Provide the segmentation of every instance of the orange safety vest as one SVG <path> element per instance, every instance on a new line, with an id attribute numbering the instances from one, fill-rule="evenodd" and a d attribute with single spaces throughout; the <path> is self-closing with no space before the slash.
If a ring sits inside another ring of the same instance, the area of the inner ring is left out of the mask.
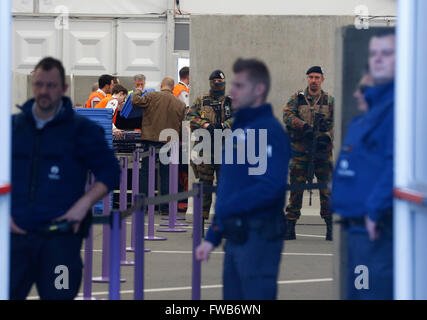
<path id="1" fill-rule="evenodd" d="M 97 97 L 101 100 L 102 100 L 107 97 L 105 96 L 103 93 L 98 91 L 95 91 L 90 94 L 89 98 L 86 103 L 85 108 L 92 108 L 91 103 L 93 98 Z M 109 95 L 106 96 L 108 97 Z"/>
<path id="2" fill-rule="evenodd" d="M 181 94 L 181 92 L 185 90 L 188 94 L 189 93 L 189 89 L 184 85 L 180 83 L 179 83 L 177 84 L 176 84 L 173 90 L 173 94 L 177 97 Z"/>
<path id="3" fill-rule="evenodd" d="M 107 103 L 113 99 L 113 97 L 112 96 L 108 96 L 104 98 L 94 107 L 97 108 L 106 108 L 106 105 L 109 104 Z"/>
<path id="4" fill-rule="evenodd" d="M 106 97 L 99 102 L 95 107 L 96 108 L 106 108 L 107 104 L 113 99 L 116 99 L 111 96 L 112 95 L 107 95 L 107 97 Z M 116 124 L 116 120 L 118 109 L 117 107 L 116 109 L 113 116 L 113 121 L 114 125 Z"/>
<path id="5" fill-rule="evenodd" d="M 110 100 L 115 99 L 109 94 L 108 93 L 107 97 L 103 98 L 95 107 L 96 108 L 106 108 L 107 105 Z M 116 109 L 113 116 L 113 124 L 116 125 L 116 120 L 118 112 L 118 108 L 116 108 Z M 141 131 L 140 127 L 133 130 L 136 131 Z"/>

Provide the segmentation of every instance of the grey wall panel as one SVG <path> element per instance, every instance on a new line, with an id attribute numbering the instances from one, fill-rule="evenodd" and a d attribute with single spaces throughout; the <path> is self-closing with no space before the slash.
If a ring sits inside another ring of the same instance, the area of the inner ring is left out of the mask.
<path id="1" fill-rule="evenodd" d="M 271 71 L 272 83 L 271 91 L 268 99 L 274 106 L 275 115 L 281 120 L 283 107 L 293 93 L 297 90 L 306 87 L 305 73 L 310 66 L 321 65 L 325 72 L 326 79 L 323 86 L 329 93 L 336 97 L 336 107 L 341 109 L 341 81 L 336 81 L 342 67 L 340 54 L 337 50 L 337 30 L 344 26 L 353 24 L 355 17 L 347 16 L 235 16 L 221 15 L 217 16 L 203 15 L 192 15 L 191 20 L 190 34 L 191 84 L 191 100 L 209 90 L 208 78 L 211 71 L 220 68 L 226 73 L 227 93 L 230 88 L 232 64 L 239 57 L 256 57 L 265 61 Z"/>

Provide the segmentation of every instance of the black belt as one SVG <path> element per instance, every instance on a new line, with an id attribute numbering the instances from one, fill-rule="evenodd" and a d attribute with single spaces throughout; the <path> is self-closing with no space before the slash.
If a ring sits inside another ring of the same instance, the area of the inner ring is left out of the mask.
<path id="1" fill-rule="evenodd" d="M 340 223 L 347 227 L 365 227 L 366 223 L 364 215 L 363 217 L 353 218 L 344 218 L 340 221 L 338 222 Z M 391 209 L 386 211 L 382 217 L 378 222 L 378 225 L 386 225 L 392 223 L 393 217 L 393 212 Z"/>
<path id="2" fill-rule="evenodd" d="M 363 218 L 345 218 L 338 222 L 341 223 L 343 226 L 348 227 L 365 227 L 365 219 Z"/>
<path id="3" fill-rule="evenodd" d="M 279 220 L 279 219 L 283 219 L 284 217 L 274 215 L 276 216 L 271 217 L 261 218 L 252 218 L 246 219 L 248 227 L 251 229 L 259 229 L 269 223 L 273 224 L 277 224 Z"/>

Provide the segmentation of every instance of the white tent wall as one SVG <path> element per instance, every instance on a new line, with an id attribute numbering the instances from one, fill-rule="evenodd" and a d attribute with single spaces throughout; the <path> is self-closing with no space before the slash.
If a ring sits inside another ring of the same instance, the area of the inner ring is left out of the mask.
<path id="1" fill-rule="evenodd" d="M 123 0 L 119 1 L 115 0 L 93 0 L 89 1 L 83 0 L 13 0 L 13 13 L 34 13 L 34 9 L 37 8 L 38 13 L 56 13 L 60 6 L 64 6 L 68 8 L 70 14 L 149 14 L 153 13 L 157 14 L 164 13 L 167 9 L 167 4 L 168 0 Z"/>
<path id="2" fill-rule="evenodd" d="M 395 15 L 396 9 L 396 0 L 366 0 L 362 2 L 359 0 L 330 0 L 326 1 L 310 0 L 302 0 L 298 1 L 288 0 L 266 0 L 262 1 L 252 0 L 218 0 L 214 1 L 202 0 L 180 0 L 180 7 L 183 13 L 199 14 L 203 14 L 276 15 L 354 15 L 356 9 L 362 5 L 369 9 L 369 15 Z M 36 6 L 40 13 L 55 13 L 57 6 L 66 6 L 72 14 L 138 14 L 161 13 L 167 11 L 167 0 L 93 0 L 89 1 L 83 0 L 13 0 L 13 13 L 32 13 Z"/>
<path id="3" fill-rule="evenodd" d="M 227 14 L 250 15 L 354 15 L 356 9 L 362 5 L 369 9 L 369 15 L 394 15 L 396 8 L 396 0 L 366 0 L 362 2 L 359 0 L 330 0 L 326 1 L 308 0 L 266 0 L 262 1 L 254 0 L 234 0 L 232 1 L 226 0 L 206 1 L 194 0 L 181 0 L 181 9 L 192 14 Z"/>

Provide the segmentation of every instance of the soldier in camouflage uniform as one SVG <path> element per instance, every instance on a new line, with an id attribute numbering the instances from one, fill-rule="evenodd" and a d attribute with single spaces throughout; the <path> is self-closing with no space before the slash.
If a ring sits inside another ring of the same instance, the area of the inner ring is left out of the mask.
<path id="1" fill-rule="evenodd" d="M 307 72 L 308 87 L 304 90 L 300 90 L 292 96 L 284 108 L 283 119 L 287 130 L 291 138 L 292 156 L 290 164 L 290 184 L 302 184 L 306 183 L 309 164 L 309 158 L 312 146 L 315 145 L 314 160 L 314 173 L 319 183 L 328 183 L 331 179 L 332 172 L 333 124 L 333 120 L 334 98 L 326 92 L 321 89 L 321 85 L 324 81 L 323 72 L 319 66 L 311 67 Z M 295 225 L 301 214 L 303 191 L 291 191 L 289 203 L 286 209 L 288 222 L 287 240 L 292 240 L 296 239 L 295 230 Z M 320 189 L 320 200 L 321 206 L 320 215 L 325 221 L 327 227 L 326 240 L 332 240 L 332 217 L 329 203 L 330 191 L 327 189 Z M 314 128 L 315 119 L 319 119 Z"/>
<path id="2" fill-rule="evenodd" d="M 197 98 L 186 116 L 186 120 L 190 122 L 191 130 L 203 128 L 208 130 L 213 138 L 215 129 L 231 129 L 232 120 L 231 115 L 231 97 L 225 95 L 225 78 L 224 73 L 220 70 L 216 70 L 209 76 L 210 86 L 210 93 Z M 218 181 L 220 165 L 214 163 L 214 155 L 212 151 L 211 160 L 211 164 L 207 164 L 203 163 L 196 166 L 195 174 L 205 186 L 212 186 L 215 172 Z M 203 218 L 208 220 L 212 199 L 212 194 L 208 193 L 204 195 L 203 210 Z"/>

